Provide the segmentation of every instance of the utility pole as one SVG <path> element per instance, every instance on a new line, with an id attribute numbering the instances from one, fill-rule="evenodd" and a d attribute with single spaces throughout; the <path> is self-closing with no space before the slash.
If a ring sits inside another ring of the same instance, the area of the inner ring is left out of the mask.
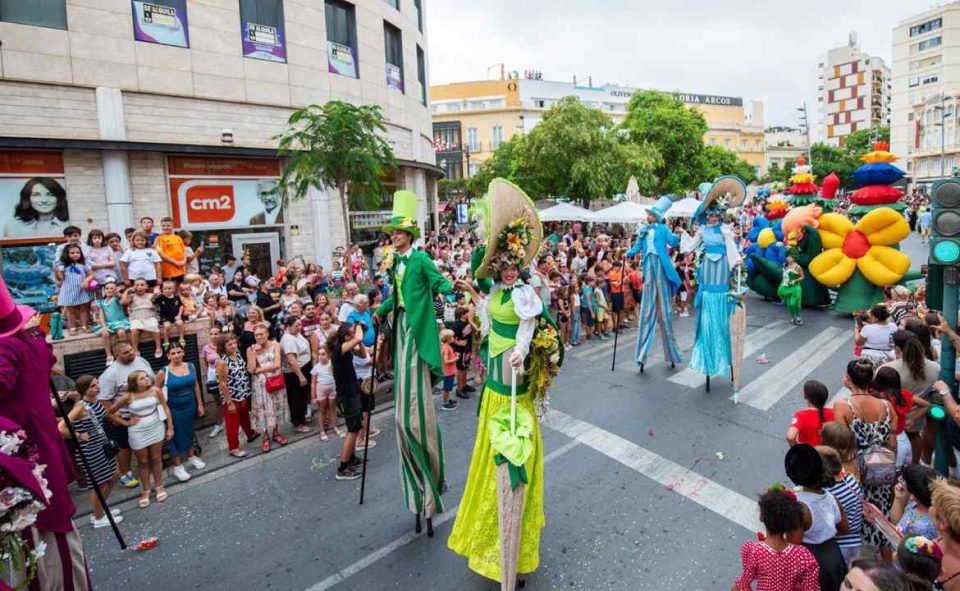
<path id="1" fill-rule="evenodd" d="M 806 101 L 803 101 L 802 106 L 796 109 L 802 113 L 800 118 L 800 122 L 804 129 L 808 144 L 807 149 L 807 159 L 808 165 L 813 166 L 811 149 L 812 145 L 810 134 L 809 122 L 808 118 Z"/>

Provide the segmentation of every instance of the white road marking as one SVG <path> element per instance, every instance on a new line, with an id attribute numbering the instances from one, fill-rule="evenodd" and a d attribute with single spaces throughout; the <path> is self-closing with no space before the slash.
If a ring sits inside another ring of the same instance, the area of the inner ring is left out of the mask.
<path id="1" fill-rule="evenodd" d="M 762 531 L 756 501 L 738 493 L 610 432 L 551 408 L 545 426 L 568 436 L 614 460 L 659 483 L 668 489 L 718 514 L 750 531 Z"/>
<path id="2" fill-rule="evenodd" d="M 768 410 L 787 394 L 794 391 L 803 379 L 815 370 L 839 349 L 847 344 L 849 331 L 836 327 L 828 327 L 805 343 L 792 353 L 768 369 L 741 390 L 738 402 L 764 411 Z"/>
<path id="3" fill-rule="evenodd" d="M 784 320 L 777 320 L 747 335 L 744 351 L 744 362 L 782 336 L 787 334 L 797 327 Z M 667 379 L 673 383 L 692 388 L 699 388 L 705 385 L 705 376 L 697 370 L 687 368 Z"/>
<path id="4" fill-rule="evenodd" d="M 418 538 L 424 536 L 425 533 L 417 534 L 413 532 L 409 532 L 342 569 L 329 577 L 306 589 L 306 591 L 324 591 L 344 581 Z M 559 457 L 578 446 L 580 442 L 574 439 L 568 442 L 545 456 L 544 462 L 548 463 Z M 433 519 L 433 525 L 435 529 L 455 517 L 459 508 L 459 504 Z"/>

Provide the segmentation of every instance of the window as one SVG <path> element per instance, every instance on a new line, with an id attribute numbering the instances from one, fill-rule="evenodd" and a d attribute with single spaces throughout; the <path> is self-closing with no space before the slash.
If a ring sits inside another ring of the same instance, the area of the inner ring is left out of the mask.
<path id="1" fill-rule="evenodd" d="M 334 73 L 355 78 L 359 78 L 358 67 L 357 34 L 355 12 L 354 5 L 338 0 L 325 0 L 325 17 L 327 36 L 328 58 L 328 71 Z"/>
<path id="2" fill-rule="evenodd" d="M 390 24 L 384 21 L 385 54 L 386 68 L 386 82 L 388 87 L 403 93 L 404 88 L 402 37 L 401 30 Z"/>
<path id="3" fill-rule="evenodd" d="M 414 0 L 414 4 L 418 26 L 418 30 L 423 33 L 423 10 L 422 6 L 423 0 Z"/>
<path id="4" fill-rule="evenodd" d="M 478 128 L 471 128 L 473 127 L 467 129 L 467 143 L 468 149 L 472 152 L 480 152 L 479 132 Z"/>
<path id="5" fill-rule="evenodd" d="M 470 163 L 469 166 L 469 176 L 474 176 L 479 172 L 480 166 L 479 164 L 475 163 Z"/>
<path id="6" fill-rule="evenodd" d="M 747 148 L 747 140 L 744 139 L 740 141 L 740 149 L 741 151 L 745 151 Z"/>
<path id="7" fill-rule="evenodd" d="M 709 145 L 714 146 L 716 145 L 716 138 L 710 138 L 709 141 Z"/>
<path id="8" fill-rule="evenodd" d="M 939 81 L 939 76 L 935 75 L 931 76 L 923 77 L 921 83 L 924 85 L 935 83 Z"/>
<path id="9" fill-rule="evenodd" d="M 942 18 L 938 18 L 921 24 L 911 27 L 909 32 L 909 36 L 912 37 L 933 31 L 942 28 Z"/>
<path id="10" fill-rule="evenodd" d="M 919 77 L 911 77 L 908 82 L 909 86 L 910 87 L 914 87 L 919 86 Z"/>
<path id="11" fill-rule="evenodd" d="M 425 53 L 419 45 L 417 47 L 417 63 L 418 81 L 421 99 L 421 104 L 426 105 L 427 103 L 427 87 L 426 78 Z"/>
<path id="12" fill-rule="evenodd" d="M 731 147 L 731 140 L 728 138 L 724 140 L 724 146 L 728 149 L 732 148 Z"/>
<path id="13" fill-rule="evenodd" d="M 0 21 L 67 30 L 67 20 L 65 0 L 0 0 Z"/>
<path id="14" fill-rule="evenodd" d="M 503 142 L 503 128 L 500 124 L 492 126 L 491 147 L 492 150 L 496 150 Z"/>
<path id="15" fill-rule="evenodd" d="M 754 151 L 761 151 L 761 140 L 757 139 L 754 143 Z"/>
<path id="16" fill-rule="evenodd" d="M 282 0 L 240 0 L 240 12 L 242 33 L 243 51 L 244 56 L 269 61 L 286 62 L 286 57 L 283 4 Z"/>
<path id="17" fill-rule="evenodd" d="M 917 47 L 918 51 L 922 51 L 933 48 L 938 47 L 942 45 L 942 36 L 938 36 L 919 42 Z"/>
<path id="18" fill-rule="evenodd" d="M 400 7 L 399 0 L 384 0 L 385 3 L 390 6 L 396 10 L 400 11 Z"/>
<path id="19" fill-rule="evenodd" d="M 538 99 L 534 101 L 536 107 L 540 108 L 544 108 L 545 106 L 545 100 L 539 99 Z"/>

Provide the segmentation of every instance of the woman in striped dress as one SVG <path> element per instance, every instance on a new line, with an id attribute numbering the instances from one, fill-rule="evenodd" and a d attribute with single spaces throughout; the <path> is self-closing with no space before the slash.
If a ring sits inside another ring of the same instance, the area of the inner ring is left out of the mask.
<path id="1" fill-rule="evenodd" d="M 80 454 L 86 459 L 90 471 L 87 475 L 87 481 L 91 488 L 91 503 L 94 511 L 89 520 L 95 529 L 108 526 L 109 522 L 95 492 L 91 487 L 98 486 L 105 500 L 109 495 L 116 481 L 117 473 L 117 461 L 115 456 L 109 456 L 105 453 L 104 444 L 107 440 L 103 427 L 109 413 L 97 399 L 100 389 L 97 378 L 90 375 L 82 375 L 75 381 L 75 388 L 82 398 L 67 415 L 73 423 L 79 439 L 75 448 L 76 461 L 79 466 L 84 467 Z M 64 438 L 69 438 L 70 434 L 65 425 L 61 420 L 60 429 Z M 119 510 L 112 510 L 116 522 L 122 521 Z"/>

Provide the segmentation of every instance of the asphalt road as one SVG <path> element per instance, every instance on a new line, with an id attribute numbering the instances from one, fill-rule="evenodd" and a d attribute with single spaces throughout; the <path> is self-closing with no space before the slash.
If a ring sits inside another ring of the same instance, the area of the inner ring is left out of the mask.
<path id="1" fill-rule="evenodd" d="M 527 589 L 727 589 L 739 572 L 739 547 L 759 529 L 755 499 L 760 491 L 784 478 L 782 459 L 787 447 L 783 437 L 793 412 L 803 406 L 801 386 L 806 379 L 817 378 L 839 393 L 843 368 L 852 355 L 852 322 L 829 312 L 805 312 L 803 328 L 787 324 L 784 308 L 751 295 L 748 301 L 748 334 L 741 404 L 733 405 L 729 379 L 715 379 L 708 394 L 695 374 L 649 359 L 646 372 L 640 375 L 634 362 L 635 331 L 621 334 L 615 371 L 611 371 L 613 342 L 587 344 L 570 351 L 552 394 L 552 403 L 543 432 L 547 452 L 545 508 L 547 523 L 542 536 L 540 569 L 528 578 Z M 159 536 L 158 548 L 144 552 L 120 551 L 109 529 L 92 530 L 86 522 L 79 523 L 97 590 L 212 589 L 351 590 L 355 589 L 492 590 L 500 586 L 467 570 L 465 561 L 448 550 L 446 542 L 463 488 L 475 433 L 476 407 L 472 401 L 451 412 L 438 412 L 444 436 L 448 478 L 447 513 L 436 520 L 436 537 L 413 536 L 413 519 L 401 501 L 392 412 L 376 415 L 374 421 L 383 431 L 371 452 L 365 505 L 357 506 L 360 482 L 335 482 L 334 475 L 339 442 L 303 441 L 263 457 L 255 453 L 247 460 L 173 488 L 166 503 L 139 510 L 134 503 L 123 504 L 125 521 L 120 525 L 130 541 Z M 686 360 L 692 340 L 692 318 L 676 319 L 678 338 Z M 919 253 L 922 249 L 912 240 L 906 252 Z M 755 361 L 762 353 L 769 364 Z"/>

